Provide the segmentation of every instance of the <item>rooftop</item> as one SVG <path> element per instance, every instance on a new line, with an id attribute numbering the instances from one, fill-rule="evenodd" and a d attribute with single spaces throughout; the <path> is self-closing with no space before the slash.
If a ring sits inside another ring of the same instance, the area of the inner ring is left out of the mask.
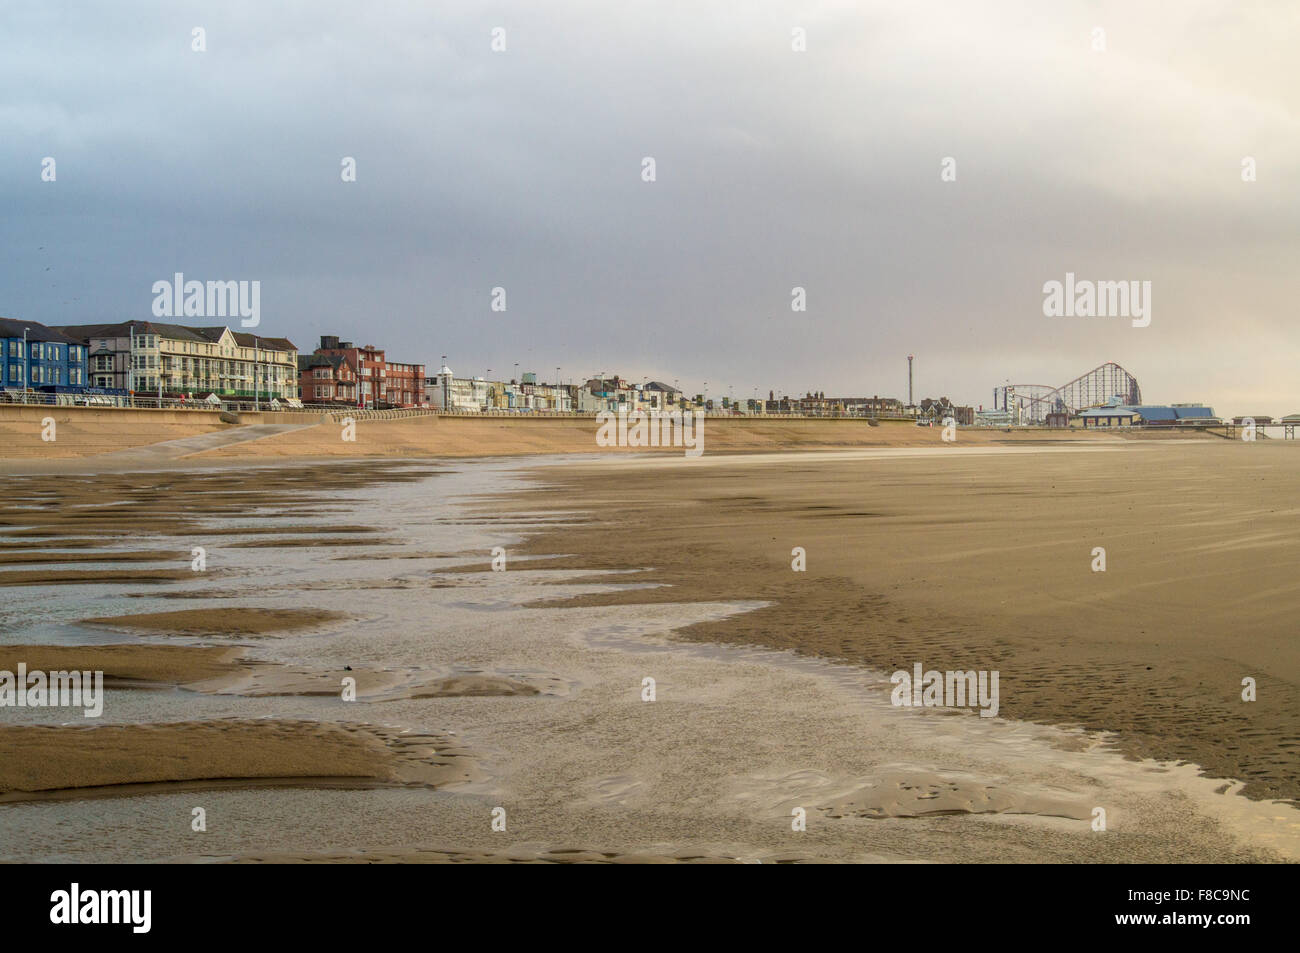
<path id="1" fill-rule="evenodd" d="M 22 338 L 25 330 L 27 339 L 31 341 L 72 344 L 81 343 L 56 329 L 34 322 L 5 318 L 0 318 L 0 337 L 9 338 Z"/>

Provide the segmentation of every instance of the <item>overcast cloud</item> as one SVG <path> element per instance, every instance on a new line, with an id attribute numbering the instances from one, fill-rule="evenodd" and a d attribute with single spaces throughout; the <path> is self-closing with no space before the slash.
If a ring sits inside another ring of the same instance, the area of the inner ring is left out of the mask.
<path id="1" fill-rule="evenodd" d="M 916 354 L 917 394 L 987 405 L 997 383 L 1061 383 L 1109 359 L 1135 373 L 1149 402 L 1207 401 L 1221 414 L 1299 412 L 1296 312 L 1300 175 L 1296 54 L 1300 9 L 1294 2 L 812 3 L 187 3 L 9 4 L 0 11 L 0 315 L 55 325 L 147 318 L 159 278 L 261 280 L 261 328 L 310 350 L 322 332 L 388 348 L 389 359 L 449 363 L 458 373 L 512 376 L 515 362 L 547 379 L 616 371 L 740 397 L 768 391 L 906 396 L 906 354 Z M 1044 318 L 1042 285 L 1070 271 L 1085 279 L 1152 281 L 1152 324 L 1138 329 L 1122 318 Z M 791 312 L 791 287 L 806 287 L 808 311 Z M 357 182 L 340 180 L 342 157 L 356 157 Z M 507 289 L 508 311 L 489 310 L 494 286 Z M 642 157 L 655 157 L 658 181 L 642 182 Z M 57 182 L 41 182 L 43 157 L 56 158 Z M 807 30 L 807 52 L 791 51 L 792 28 Z M 940 181 L 941 160 L 956 159 L 957 181 Z M 1241 181 L 1245 156 L 1256 159 L 1258 182 Z M 507 51 L 490 50 L 492 28 L 505 28 Z M 207 52 L 191 51 L 192 28 L 205 29 Z M 1093 28 L 1105 29 L 1106 52 L 1093 52 Z"/>

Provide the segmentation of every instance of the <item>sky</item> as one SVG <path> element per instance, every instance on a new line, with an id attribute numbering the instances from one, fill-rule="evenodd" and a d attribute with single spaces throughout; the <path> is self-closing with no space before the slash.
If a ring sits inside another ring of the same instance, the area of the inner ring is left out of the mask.
<path id="1" fill-rule="evenodd" d="M 1299 412 L 1300 154 L 1300 5 L 1287 2 L 696 2 L 202 3 L 119 1 L 107 6 L 52 2 L 0 6 L 0 316 L 57 325 L 151 319 L 156 280 L 259 280 L 262 334 L 286 336 L 308 352 L 322 333 L 386 348 L 390 360 L 450 365 L 457 374 L 513 378 L 516 364 L 548 381 L 617 373 L 718 396 L 781 393 L 907 397 L 907 354 L 915 354 L 915 394 L 986 406 L 1001 383 L 1061 384 L 1109 360 L 1137 376 L 1146 402 L 1205 402 L 1221 414 Z M 1076 280 L 1151 282 L 1150 325 L 1136 328 L 1127 317 L 1045 316 L 1045 282 Z M 493 311 L 493 288 L 505 289 L 505 311 Z M 344 158 L 355 159 L 355 181 L 343 181 Z M 793 310 L 794 288 L 802 288 L 807 310 Z"/>

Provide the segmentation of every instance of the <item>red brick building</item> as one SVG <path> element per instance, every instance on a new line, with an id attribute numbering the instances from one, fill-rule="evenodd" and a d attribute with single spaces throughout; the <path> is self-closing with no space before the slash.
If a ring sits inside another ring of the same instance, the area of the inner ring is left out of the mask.
<path id="1" fill-rule="evenodd" d="M 358 392 L 356 374 L 343 356 L 318 353 L 298 357 L 301 399 L 306 403 L 345 404 L 356 405 Z"/>
<path id="2" fill-rule="evenodd" d="M 382 389 L 384 394 L 384 402 L 394 406 L 407 407 L 421 407 L 426 403 L 425 390 L 425 365 L 390 362 L 385 365 Z"/>
<path id="3" fill-rule="evenodd" d="M 356 346 L 335 336 L 324 335 L 315 354 L 300 359 L 300 380 L 303 401 L 347 403 L 362 407 L 419 407 L 425 404 L 425 368 L 424 364 L 388 363 L 384 350 L 370 345 Z"/>

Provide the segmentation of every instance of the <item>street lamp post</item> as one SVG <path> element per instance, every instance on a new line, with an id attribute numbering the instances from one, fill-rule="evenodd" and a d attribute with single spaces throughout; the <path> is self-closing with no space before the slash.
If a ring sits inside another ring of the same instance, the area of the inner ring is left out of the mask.
<path id="1" fill-rule="evenodd" d="M 29 329 L 24 327 L 23 334 L 23 404 L 28 403 L 27 392 L 29 388 L 30 374 L 30 361 L 27 336 Z"/>

